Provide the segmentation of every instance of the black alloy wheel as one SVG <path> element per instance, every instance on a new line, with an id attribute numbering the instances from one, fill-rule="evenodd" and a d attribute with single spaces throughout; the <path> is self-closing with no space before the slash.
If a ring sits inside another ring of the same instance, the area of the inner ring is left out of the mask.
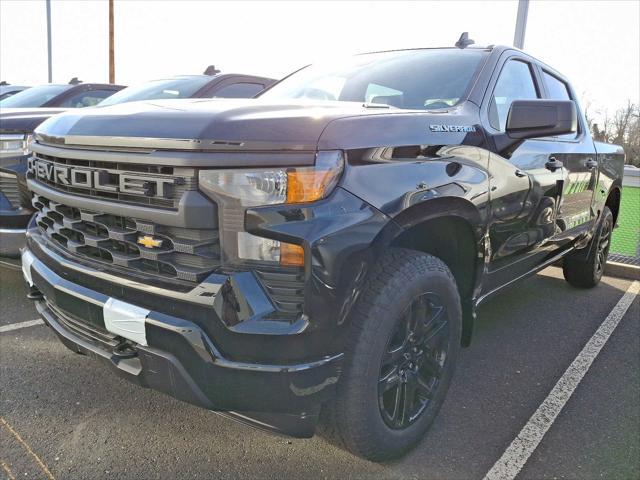
<path id="1" fill-rule="evenodd" d="M 602 276 L 608 255 L 610 244 L 613 224 L 611 216 L 606 216 L 603 220 L 600 237 L 597 244 L 596 263 L 596 275 Z"/>
<path id="2" fill-rule="evenodd" d="M 449 336 L 448 321 L 446 307 L 436 293 L 425 293 L 416 298 L 407 308 L 388 344 L 382 360 L 378 389 L 379 408 L 383 419 L 390 428 L 403 429 L 414 423 L 426 409 L 438 386 L 447 356 L 447 348 Z"/>
<path id="3" fill-rule="evenodd" d="M 591 239 L 588 245 L 572 252 L 563 260 L 563 273 L 566 280 L 572 285 L 581 288 L 591 288 L 597 285 L 603 276 L 610 247 L 614 223 L 614 218 L 610 209 L 605 206 Z"/>

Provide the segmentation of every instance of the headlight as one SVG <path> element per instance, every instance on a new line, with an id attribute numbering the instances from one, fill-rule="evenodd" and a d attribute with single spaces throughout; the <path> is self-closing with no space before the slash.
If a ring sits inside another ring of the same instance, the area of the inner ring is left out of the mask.
<path id="1" fill-rule="evenodd" d="M 15 155 L 26 155 L 28 152 L 28 147 L 31 142 L 33 137 L 32 134 L 0 134 L 0 151 L 4 156 Z"/>
<path id="2" fill-rule="evenodd" d="M 316 201 L 325 197 L 331 192 L 337 183 L 343 168 L 343 160 L 342 153 L 337 151 L 327 151 L 317 153 L 315 166 L 309 167 L 304 167 L 273 169 L 248 170 L 242 169 L 216 170 L 201 170 L 199 174 L 199 182 L 203 187 L 212 191 L 221 196 L 236 200 L 244 207 L 288 203 L 300 203 Z"/>
<path id="3" fill-rule="evenodd" d="M 304 250 L 302 246 L 257 236 L 244 231 L 244 215 L 248 207 L 311 202 L 327 197 L 334 189 L 344 168 L 343 152 L 337 151 L 317 152 L 315 165 L 306 167 L 290 167 L 263 169 L 225 169 L 199 170 L 199 181 L 201 190 L 215 200 L 220 210 L 221 253 L 225 262 L 240 262 L 253 261 L 273 263 L 288 266 L 304 266 Z"/>

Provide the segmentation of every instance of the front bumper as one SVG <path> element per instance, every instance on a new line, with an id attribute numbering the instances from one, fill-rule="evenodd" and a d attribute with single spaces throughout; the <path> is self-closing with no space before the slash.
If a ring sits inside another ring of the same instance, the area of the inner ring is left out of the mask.
<path id="1" fill-rule="evenodd" d="M 121 308 L 129 304 L 133 312 L 144 311 L 144 316 L 124 318 L 129 322 L 122 328 L 137 332 L 139 342 L 133 342 L 109 331 L 105 326 L 105 315 L 114 298 L 68 280 L 51 268 L 29 250 L 23 252 L 23 271 L 31 289 L 30 297 L 35 298 L 38 311 L 64 344 L 73 351 L 94 356 L 105 362 L 121 376 L 139 385 L 160 391 L 179 399 L 226 415 L 257 427 L 299 437 L 307 437 L 313 434 L 321 404 L 333 396 L 340 372 L 342 354 L 331 355 L 303 363 L 289 364 L 265 364 L 236 361 L 225 358 L 215 340 L 196 324 L 186 319 L 118 301 Z M 301 341 L 292 335 L 291 342 Z"/>
<path id="2" fill-rule="evenodd" d="M 25 276 L 33 286 L 32 296 L 42 296 L 38 301 L 43 317 L 73 351 L 90 352 L 105 360 L 122 375 L 140 384 L 212 410 L 225 412 L 261 427 L 298 436 L 311 436 L 321 404 L 333 398 L 341 370 L 342 359 L 349 328 L 348 317 L 378 253 L 376 239 L 389 224 L 388 217 L 345 190 L 337 188 L 326 200 L 306 205 L 280 205 L 250 209 L 245 216 L 245 229 L 252 234 L 305 246 L 306 263 L 300 292 L 303 308 L 299 317 L 288 319 L 277 316 L 277 296 L 260 282 L 261 269 L 218 268 L 199 283 L 186 285 L 176 281 L 151 277 L 133 269 L 96 262 L 75 254 L 48 237 L 34 220 L 27 230 L 27 254 L 23 257 Z M 132 331 L 124 332 L 111 324 L 114 311 L 124 312 L 121 324 Z M 70 195 L 57 193 L 61 203 L 79 206 L 80 200 Z M 283 271 L 275 272 L 279 285 L 288 286 Z M 34 188 L 44 189 L 33 181 Z"/>

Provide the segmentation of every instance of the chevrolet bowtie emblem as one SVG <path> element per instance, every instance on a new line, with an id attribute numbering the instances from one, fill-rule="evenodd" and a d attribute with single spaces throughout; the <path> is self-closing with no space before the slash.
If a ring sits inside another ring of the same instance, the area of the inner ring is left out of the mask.
<path id="1" fill-rule="evenodd" d="M 150 236 L 139 236 L 137 242 L 137 243 L 142 245 L 146 247 L 147 248 L 157 248 L 161 246 L 163 242 L 163 240 L 156 239 Z"/>

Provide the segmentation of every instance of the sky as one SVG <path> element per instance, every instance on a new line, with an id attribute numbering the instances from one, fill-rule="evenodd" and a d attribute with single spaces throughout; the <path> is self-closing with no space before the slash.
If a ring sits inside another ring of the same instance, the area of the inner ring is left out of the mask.
<path id="1" fill-rule="evenodd" d="M 279 78 L 306 64 L 346 54 L 410 47 L 452 46 L 464 30 L 480 45 L 513 44 L 517 4 L 515 0 L 490 1 L 288 2 L 262 1 L 258 2 L 115 0 L 115 41 L 116 83 L 129 85 L 177 74 L 202 73 L 207 65 L 214 64 L 225 73 L 249 73 Z M 640 104 L 640 0 L 563 0 L 553 1 L 531 0 L 524 49 L 567 76 L 592 114 L 621 107 L 629 99 Z M 108 1 L 51 0 L 53 81 L 64 83 L 76 76 L 86 82 L 106 82 L 108 78 Z M 0 79 L 15 84 L 40 84 L 47 82 L 46 0 L 0 0 Z"/>

